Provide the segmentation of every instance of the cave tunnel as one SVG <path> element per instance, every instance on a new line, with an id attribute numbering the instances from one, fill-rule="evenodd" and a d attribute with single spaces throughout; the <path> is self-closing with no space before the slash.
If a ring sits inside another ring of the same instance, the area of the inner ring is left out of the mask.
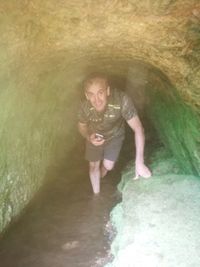
<path id="1" fill-rule="evenodd" d="M 0 242 L 0 262 L 2 267 L 61 266 L 114 267 L 199 266 L 199 220 L 200 132 L 199 108 L 200 104 L 199 86 L 200 74 L 200 39 L 199 35 L 200 17 L 200 7 L 197 0 L 155 1 L 94 1 L 48 1 L 42 2 L 38 1 L 14 1 L 0 4 L 1 35 L 0 50 L 1 71 L 0 76 L 0 142 L 1 146 L 0 163 L 0 230 L 2 234 Z M 144 127 L 146 140 L 145 159 L 153 174 L 151 179 L 134 182 L 134 140 L 132 131 L 127 127 L 126 138 L 116 167 L 103 182 L 100 197 L 94 198 L 89 181 L 87 164 L 84 160 L 84 141 L 77 129 L 77 110 L 80 100 L 83 96 L 82 85 L 83 81 L 88 74 L 95 71 L 106 73 L 111 81 L 111 85 L 127 92 L 133 100 Z M 187 254 L 193 255 L 188 259 Z"/>

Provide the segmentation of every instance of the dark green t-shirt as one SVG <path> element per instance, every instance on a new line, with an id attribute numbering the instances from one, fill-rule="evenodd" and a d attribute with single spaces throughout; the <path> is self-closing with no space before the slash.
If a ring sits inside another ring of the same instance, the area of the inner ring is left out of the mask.
<path id="1" fill-rule="evenodd" d="M 92 106 L 88 100 L 83 101 L 80 106 L 78 114 L 78 122 L 87 124 L 90 133 L 97 133 L 102 134 L 105 138 L 107 140 L 117 136 L 123 135 L 125 130 L 124 127 L 124 120 L 129 121 L 132 117 L 137 115 L 137 112 L 131 99 L 128 95 L 123 92 L 116 89 L 112 89 L 110 96 L 108 96 L 107 106 L 103 112 L 97 112 L 93 106 Z"/>

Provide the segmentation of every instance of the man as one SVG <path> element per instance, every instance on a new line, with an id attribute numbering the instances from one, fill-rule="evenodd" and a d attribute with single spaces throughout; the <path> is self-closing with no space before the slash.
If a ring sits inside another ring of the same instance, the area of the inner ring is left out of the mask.
<path id="1" fill-rule="evenodd" d="M 94 194 L 98 194 L 100 191 L 100 178 L 105 176 L 108 171 L 112 170 L 118 157 L 124 138 L 125 130 L 124 125 L 124 121 L 126 121 L 135 134 L 136 153 L 135 166 L 135 179 L 137 179 L 141 176 L 148 179 L 151 175 L 151 172 L 144 163 L 144 145 L 145 141 L 143 128 L 134 106 L 131 100 L 124 92 L 111 88 L 105 75 L 99 74 L 91 74 L 86 80 L 84 84 L 84 91 L 86 99 L 81 105 L 78 116 L 78 127 L 79 131 L 84 138 L 86 138 L 86 158 L 89 162 L 89 174 Z"/>

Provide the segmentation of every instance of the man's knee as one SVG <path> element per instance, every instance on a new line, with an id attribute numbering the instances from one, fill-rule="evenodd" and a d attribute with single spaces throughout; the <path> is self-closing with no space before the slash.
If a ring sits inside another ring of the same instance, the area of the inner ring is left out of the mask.
<path id="1" fill-rule="evenodd" d="M 103 166 L 109 171 L 110 171 L 114 168 L 115 162 L 114 161 L 106 160 L 106 158 L 103 162 Z"/>
<path id="2" fill-rule="evenodd" d="M 89 162 L 89 166 L 90 172 L 94 172 L 98 170 L 99 170 L 100 166 L 100 161 L 95 161 L 97 162 Z"/>

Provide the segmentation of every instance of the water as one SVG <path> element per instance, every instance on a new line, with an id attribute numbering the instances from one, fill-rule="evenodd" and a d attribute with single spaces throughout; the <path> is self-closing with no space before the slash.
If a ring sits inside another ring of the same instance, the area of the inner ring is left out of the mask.
<path id="1" fill-rule="evenodd" d="M 80 161 L 70 165 L 71 169 L 64 167 L 59 171 L 57 167 L 52 170 L 50 176 L 54 178 L 47 184 L 42 189 L 18 221 L 12 225 L 0 242 L 0 267 L 7 267 L 98 267 L 103 266 L 109 260 L 109 235 L 107 229 L 110 227 L 108 223 L 110 210 L 121 199 L 116 190 L 116 185 L 119 181 L 120 177 L 118 168 L 106 177 L 102 179 L 101 186 L 101 194 L 95 197 L 92 192 L 88 176 L 86 163 Z"/>

